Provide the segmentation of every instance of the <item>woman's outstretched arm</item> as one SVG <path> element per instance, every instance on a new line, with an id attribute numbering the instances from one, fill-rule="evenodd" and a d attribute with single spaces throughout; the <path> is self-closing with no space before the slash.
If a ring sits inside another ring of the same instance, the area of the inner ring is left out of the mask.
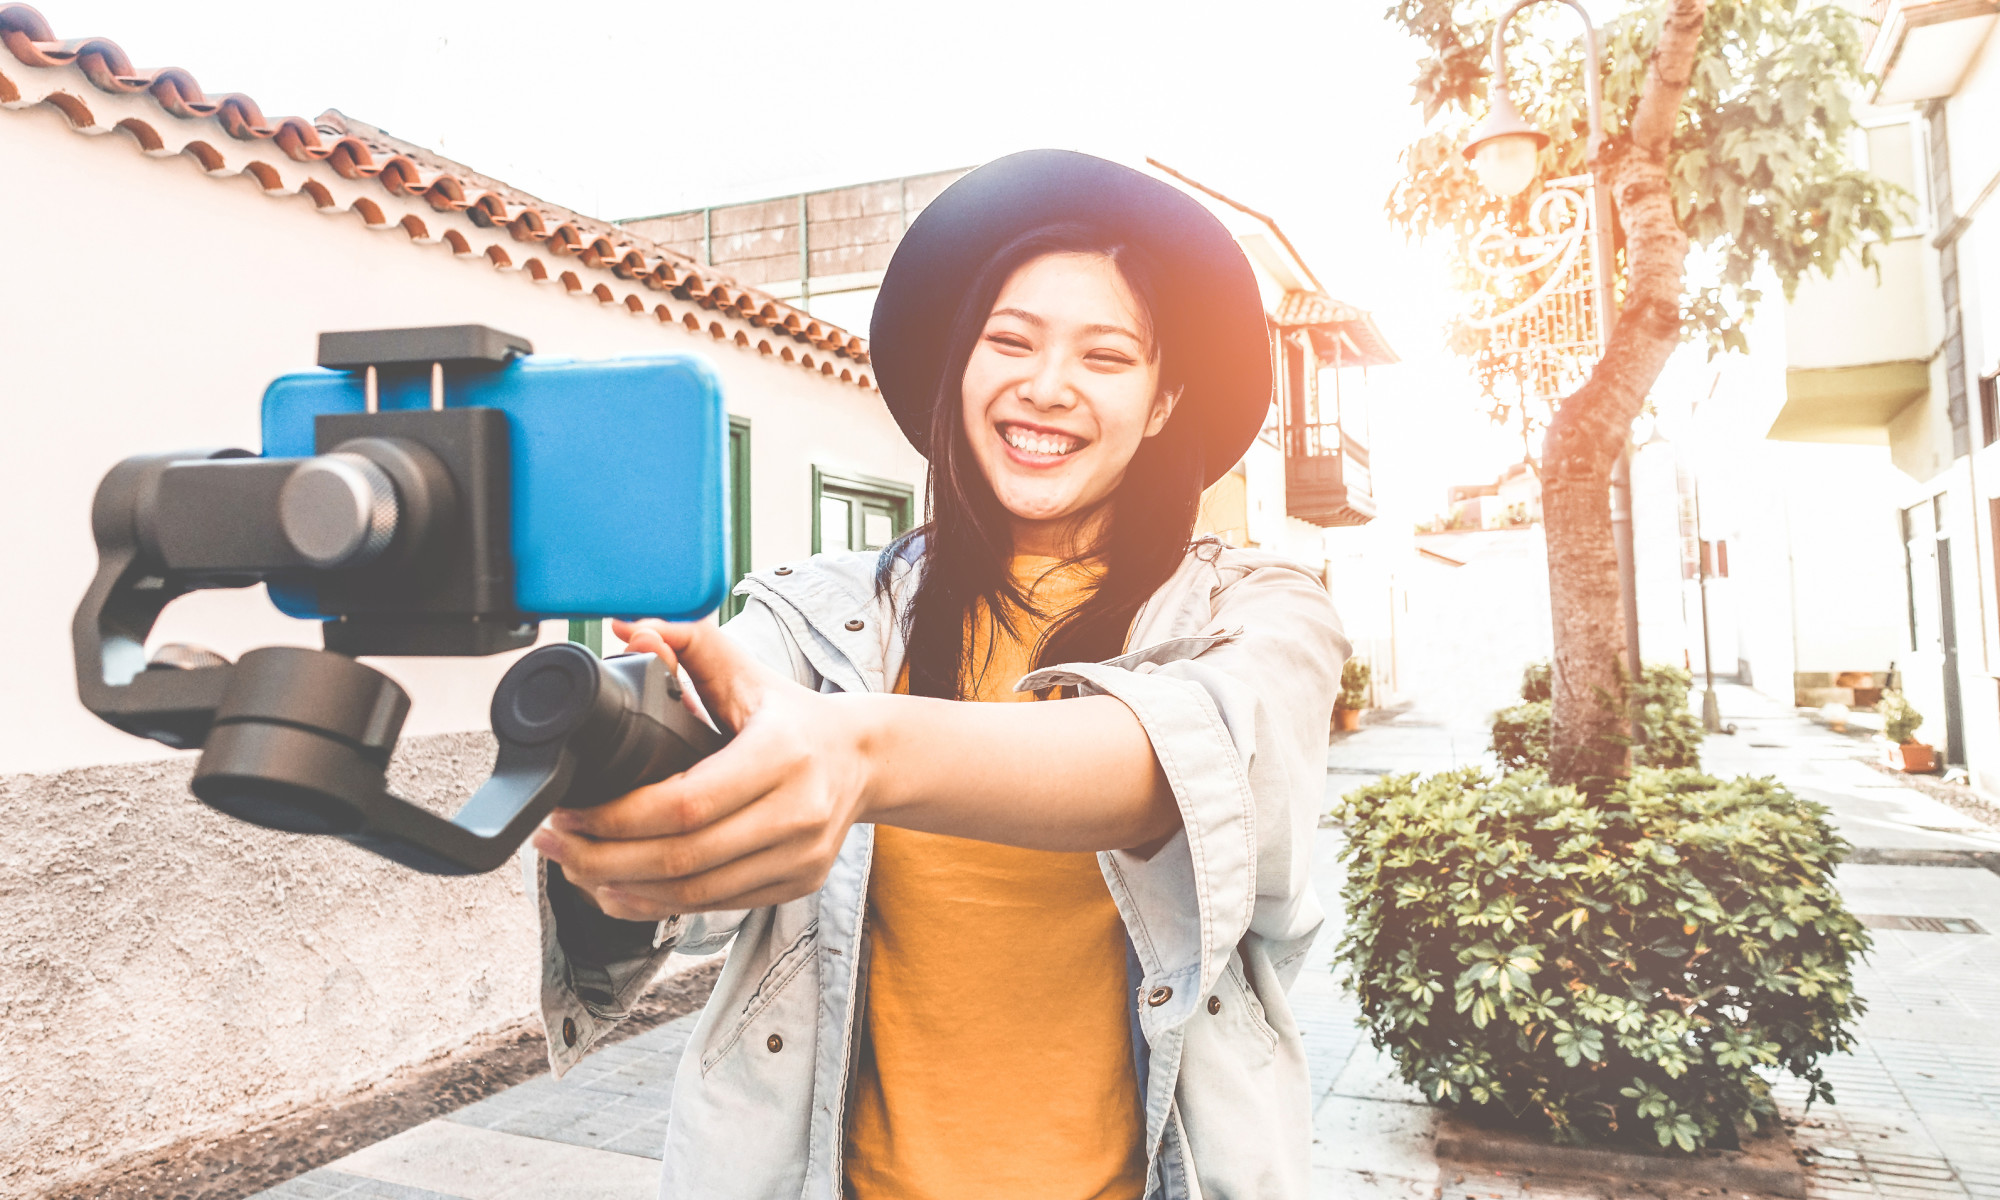
<path id="1" fill-rule="evenodd" d="M 611 916 L 653 920 L 677 913 L 751 908 L 795 898 L 821 885 L 852 823 L 872 822 L 1037 849 L 1083 851 L 1154 847 L 1180 827 L 1180 812 L 1141 723 L 1125 704 L 1109 695 L 1035 704 L 974 704 L 878 693 L 816 693 L 762 666 L 713 627 L 649 622 L 617 629 L 633 651 L 650 651 L 685 669 L 710 712 L 737 734 L 729 745 L 683 774 L 588 810 L 559 810 L 534 843 Z"/>

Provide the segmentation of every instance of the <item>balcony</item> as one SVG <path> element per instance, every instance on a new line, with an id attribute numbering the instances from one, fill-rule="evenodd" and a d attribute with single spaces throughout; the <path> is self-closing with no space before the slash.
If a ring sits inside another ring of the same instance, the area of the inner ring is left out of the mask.
<path id="1" fill-rule="evenodd" d="M 1885 105 L 1924 101 L 1954 94 L 2000 16 L 2000 4 L 1993 0 L 1891 0 L 1879 14 L 1879 25 L 1867 51 L 1866 68 L 1878 81 L 1874 102 Z"/>
<path id="2" fill-rule="evenodd" d="M 1345 369 L 1379 367 L 1399 361 L 1368 314 L 1317 292 L 1289 292 L 1275 313 L 1280 435 L 1285 459 L 1285 507 L 1288 515 L 1321 527 L 1364 525 L 1377 516 L 1367 448 L 1347 433 L 1342 377 Z M 1365 408 L 1365 393 L 1358 399 Z"/>
<path id="3" fill-rule="evenodd" d="M 1322 527 L 1353 526 L 1369 523 L 1378 513 L 1372 496 L 1368 454 L 1366 448 L 1335 430 L 1334 434 L 1339 437 L 1338 450 L 1328 453 L 1288 453 L 1285 460 L 1286 508 L 1290 515 Z"/>

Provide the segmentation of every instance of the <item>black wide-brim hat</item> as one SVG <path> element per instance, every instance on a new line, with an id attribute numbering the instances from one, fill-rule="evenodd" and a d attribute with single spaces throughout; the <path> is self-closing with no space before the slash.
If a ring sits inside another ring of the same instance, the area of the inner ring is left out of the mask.
<path id="1" fill-rule="evenodd" d="M 1212 484 L 1235 465 L 1265 423 L 1272 393 L 1271 352 L 1263 303 L 1253 271 L 1236 240 L 1213 214 L 1177 187 L 1122 165 L 1073 151 L 1029 150 L 1000 158 L 965 175 L 940 194 L 912 223 L 892 257 L 875 303 L 870 330 L 870 353 L 880 391 L 905 435 L 920 453 L 929 454 L 929 427 L 948 350 L 949 333 L 968 288 L 994 253 L 1031 230 L 1056 223 L 1102 229 L 1147 253 L 1157 263 L 1155 333 L 1185 386 L 1171 423 L 1193 422 L 1203 457 L 1204 484 Z"/>

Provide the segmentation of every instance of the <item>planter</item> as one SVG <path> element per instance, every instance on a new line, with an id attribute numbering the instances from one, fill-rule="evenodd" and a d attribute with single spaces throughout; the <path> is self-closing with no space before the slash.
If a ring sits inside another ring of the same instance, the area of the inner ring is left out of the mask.
<path id="1" fill-rule="evenodd" d="M 1736 1150 L 1709 1149 L 1690 1155 L 1622 1148 L 1553 1145 L 1546 1136 L 1482 1126 L 1461 1113 L 1447 1113 L 1440 1121 L 1435 1146 L 1438 1159 L 1451 1166 L 1534 1174 L 1538 1192 L 1546 1176 L 1575 1181 L 1600 1180 L 1706 1190 L 1798 1198 L 1807 1196 L 1806 1173 L 1788 1129 L 1775 1119 L 1762 1135 L 1748 1139 Z"/>
<path id="2" fill-rule="evenodd" d="M 1935 771 L 1936 761 L 1934 748 L 1926 744 L 1912 741 L 1901 744 L 1898 748 L 1902 761 L 1904 772 L 1927 774 Z"/>
<path id="3" fill-rule="evenodd" d="M 1353 732 L 1359 728 L 1362 710 L 1337 707 L 1334 711 L 1334 724 L 1336 730 L 1344 732 Z"/>

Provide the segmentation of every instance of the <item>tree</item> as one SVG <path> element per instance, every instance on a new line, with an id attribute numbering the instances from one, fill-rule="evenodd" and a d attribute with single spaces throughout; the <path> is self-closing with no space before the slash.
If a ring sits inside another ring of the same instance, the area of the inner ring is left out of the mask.
<path id="1" fill-rule="evenodd" d="M 1612 200 L 1619 312 L 1599 363 L 1546 419 L 1541 467 L 1555 653 L 1551 769 L 1553 780 L 1597 791 L 1629 772 L 1630 720 L 1625 698 L 1624 633 L 1610 511 L 1610 479 L 1652 386 L 1683 338 L 1704 338 L 1712 354 L 1746 349 L 1744 327 L 1763 298 L 1755 282 L 1767 267 L 1789 296 L 1810 270 L 1828 275 L 1851 256 L 1870 266 L 1906 195 L 1855 166 L 1848 151 L 1864 46 L 1860 20 L 1841 5 L 1819 0 L 1631 0 L 1605 31 L 1605 139 L 1594 161 L 1587 161 L 1581 41 L 1555 24 L 1577 18 L 1555 4 L 1529 10 L 1513 25 L 1512 92 L 1528 119 L 1553 136 L 1539 163 L 1544 180 L 1590 171 Z M 1450 234 L 1464 259 L 1472 238 L 1490 219 L 1521 221 L 1539 188 L 1502 201 L 1483 191 L 1460 153 L 1490 67 L 1487 50 L 1499 4 L 1478 0 L 1398 0 L 1387 13 L 1427 49 L 1414 85 L 1428 131 L 1404 153 L 1405 172 L 1386 205 L 1391 220 L 1411 236 Z M 1527 423 L 1491 391 L 1496 373 L 1489 361 L 1477 369 L 1499 411 Z M 1478 345 L 1460 333 L 1452 348 L 1477 357 Z M 1691 248 L 1698 248 L 1695 287 L 1687 285 Z"/>

